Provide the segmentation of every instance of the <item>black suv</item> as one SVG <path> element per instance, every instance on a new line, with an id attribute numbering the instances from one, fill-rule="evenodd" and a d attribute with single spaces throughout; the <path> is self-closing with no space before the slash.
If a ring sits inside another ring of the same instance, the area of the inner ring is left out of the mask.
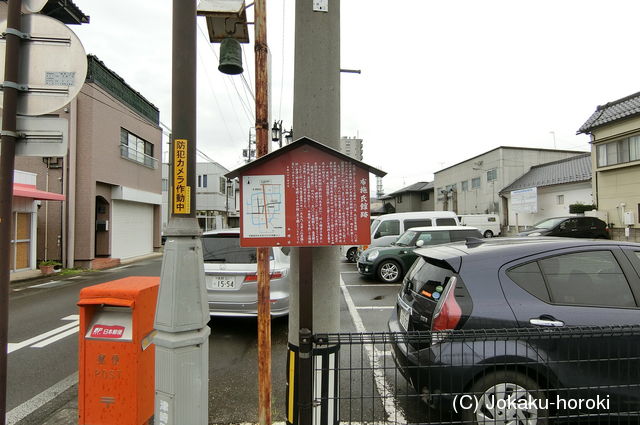
<path id="1" fill-rule="evenodd" d="M 517 234 L 517 236 L 555 236 L 581 238 L 610 239 L 609 229 L 605 222 L 595 217 L 579 216 L 573 216 L 569 217 L 558 217 L 546 219 L 535 224 L 533 228 Z"/>
<path id="2" fill-rule="evenodd" d="M 519 391 L 518 398 L 555 399 L 560 390 L 575 389 L 582 395 L 608 397 L 610 412 L 640 412 L 640 244 L 612 241 L 542 238 L 505 238 L 444 245 L 414 250 L 419 257 L 406 275 L 388 326 L 396 337 L 393 347 L 394 360 L 404 377 L 430 402 L 447 400 L 450 407 L 459 394 L 474 394 L 475 408 L 461 411 L 466 423 L 507 423 L 507 415 L 519 415 L 530 420 L 515 423 L 544 423 L 536 421 L 550 415 L 551 407 L 532 412 L 515 409 L 496 412 L 488 411 L 485 404 L 500 397 L 511 398 Z"/>

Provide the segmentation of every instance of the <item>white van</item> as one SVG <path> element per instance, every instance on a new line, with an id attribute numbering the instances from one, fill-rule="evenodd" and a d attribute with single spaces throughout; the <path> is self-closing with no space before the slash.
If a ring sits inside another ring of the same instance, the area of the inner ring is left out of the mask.
<path id="1" fill-rule="evenodd" d="M 485 238 L 489 238 L 500 235 L 501 231 L 499 215 L 495 214 L 471 214 L 467 215 L 459 215 L 458 218 L 461 224 L 471 226 L 478 228 Z"/>
<path id="2" fill-rule="evenodd" d="M 408 229 L 415 227 L 440 226 L 456 226 L 460 225 L 456 213 L 449 211 L 422 211 L 418 212 L 412 212 L 385 214 L 375 218 L 371 224 L 371 242 L 370 246 L 388 246 L 393 242 Z M 356 262 L 358 253 L 360 247 L 352 246 L 342 246 L 341 251 L 349 262 Z"/>

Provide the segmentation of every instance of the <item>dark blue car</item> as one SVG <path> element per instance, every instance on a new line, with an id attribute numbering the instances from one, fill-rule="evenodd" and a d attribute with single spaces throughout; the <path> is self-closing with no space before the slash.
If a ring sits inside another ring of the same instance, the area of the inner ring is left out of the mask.
<path id="1" fill-rule="evenodd" d="M 458 407 L 465 423 L 510 423 L 527 424 L 546 423 L 546 418 L 552 414 L 586 412 L 586 406 L 563 405 L 570 397 L 605 402 L 609 413 L 638 415 L 640 406 L 640 244 L 612 241 L 534 237 L 495 239 L 417 249 L 418 259 L 406 275 L 388 326 L 397 338 L 393 346 L 394 359 L 402 374 L 429 403 L 446 401 L 450 407 Z M 498 400 L 534 401 L 518 409 L 496 409 Z"/>

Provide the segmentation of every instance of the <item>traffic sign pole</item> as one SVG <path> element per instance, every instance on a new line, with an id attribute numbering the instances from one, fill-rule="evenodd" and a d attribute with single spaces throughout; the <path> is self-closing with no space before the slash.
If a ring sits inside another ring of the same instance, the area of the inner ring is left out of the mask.
<path id="1" fill-rule="evenodd" d="M 4 253 L 0 257 L 0 424 L 6 423 L 7 364 L 8 328 L 8 304 L 10 277 L 10 264 L 12 204 L 15 162 L 16 122 L 18 67 L 20 60 L 20 37 L 16 34 L 20 33 L 21 0 L 8 0 L 6 44 L 3 89 L 4 93 L 3 100 L 2 127 L 0 154 L 0 252 Z"/>

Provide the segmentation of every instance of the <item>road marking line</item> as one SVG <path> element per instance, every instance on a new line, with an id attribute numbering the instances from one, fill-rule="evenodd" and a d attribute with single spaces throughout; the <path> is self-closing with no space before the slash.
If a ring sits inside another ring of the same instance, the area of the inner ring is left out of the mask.
<path id="1" fill-rule="evenodd" d="M 339 272 L 342 274 L 359 274 L 359 271 L 341 271 L 343 272 Z"/>
<path id="2" fill-rule="evenodd" d="M 41 284 L 29 286 L 28 288 L 34 288 L 47 287 L 53 284 L 55 284 L 59 282 L 59 281 L 54 280 L 52 281 L 46 282 Z"/>
<path id="3" fill-rule="evenodd" d="M 393 309 L 396 307 L 392 306 L 364 306 L 360 307 L 356 307 L 357 310 L 370 310 L 389 309 Z"/>
<path id="4" fill-rule="evenodd" d="M 79 321 L 79 315 L 77 314 L 74 314 L 70 315 L 60 319 L 60 320 L 67 321 Z"/>
<path id="5" fill-rule="evenodd" d="M 105 270 L 104 271 L 112 272 L 113 271 L 117 271 L 131 267 L 131 265 L 124 265 L 126 266 L 122 266 Z"/>
<path id="6" fill-rule="evenodd" d="M 402 285 L 400 284 L 348 284 L 350 285 L 345 285 L 347 288 L 352 287 L 399 287 Z"/>
<path id="7" fill-rule="evenodd" d="M 7 425 L 14 425 L 16 424 L 29 415 L 57 397 L 62 393 L 78 382 L 78 372 L 76 372 L 60 381 L 29 400 L 16 407 L 7 413 Z"/>
<path id="8" fill-rule="evenodd" d="M 387 381 L 384 370 L 379 367 L 380 363 L 379 356 L 375 354 L 375 349 L 366 344 L 364 346 L 369 363 L 373 369 L 374 381 L 377 391 L 383 398 L 383 406 L 389 422 L 394 423 L 406 423 L 403 410 L 400 406 L 396 410 L 397 400 L 393 397 L 383 397 L 388 394 L 394 394 L 390 385 Z M 340 286 L 354 324 L 358 333 L 365 333 L 366 329 L 354 303 L 344 282 L 340 276 Z"/>
<path id="9" fill-rule="evenodd" d="M 30 345 L 41 341 L 59 333 L 66 331 L 71 328 L 78 327 L 79 323 L 77 319 L 79 315 L 72 315 L 60 320 L 73 320 L 73 322 L 67 324 L 52 330 L 36 336 L 26 340 L 19 343 L 8 343 L 7 352 L 8 354 L 21 349 Z"/>
<path id="10" fill-rule="evenodd" d="M 33 348 L 42 348 L 55 342 L 78 332 L 79 332 L 79 326 L 76 326 L 76 327 L 68 330 L 38 343 L 31 346 Z"/>

